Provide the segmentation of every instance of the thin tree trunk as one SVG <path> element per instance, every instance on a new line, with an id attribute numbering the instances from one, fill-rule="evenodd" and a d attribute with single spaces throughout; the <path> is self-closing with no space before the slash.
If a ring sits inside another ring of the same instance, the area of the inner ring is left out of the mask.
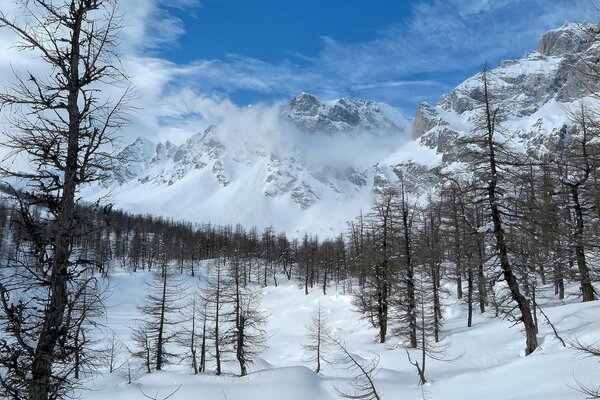
<path id="1" fill-rule="evenodd" d="M 578 266 L 583 302 L 591 301 L 595 300 L 595 292 L 591 280 L 590 274 L 585 255 L 584 240 L 584 226 L 583 211 L 579 199 L 578 186 L 571 186 L 571 196 L 574 206 L 576 227 L 574 236 L 575 242 L 575 253 L 577 265 Z"/>
<path id="2" fill-rule="evenodd" d="M 508 248 L 502 223 L 501 216 L 497 201 L 497 192 L 498 176 L 496 166 L 495 151 L 493 138 L 494 134 L 496 118 L 496 112 L 492 112 L 490 105 L 487 83 L 487 79 L 484 74 L 484 90 L 486 114 L 487 126 L 487 137 L 489 156 L 490 175 L 488 185 L 488 199 L 490 207 L 493 224 L 493 230 L 500 263 L 504 278 L 508 286 L 514 301 L 516 302 L 521 313 L 521 320 L 524 324 L 526 339 L 526 346 L 525 351 L 526 355 L 533 353 L 537 347 L 537 339 L 535 331 L 535 326 L 528 301 L 520 292 L 519 285 L 511 266 L 508 255 Z"/>
<path id="3" fill-rule="evenodd" d="M 473 286 L 474 284 L 473 269 L 471 265 L 469 265 L 468 270 L 468 290 L 467 294 L 468 312 L 468 318 L 467 325 L 468 327 L 472 327 L 473 310 Z"/>
<path id="4" fill-rule="evenodd" d="M 166 295 L 167 281 L 167 275 L 166 266 L 164 266 L 163 275 L 163 285 L 161 299 L 161 304 L 159 324 L 157 341 L 156 346 L 156 370 L 160 371 L 162 369 L 163 353 L 163 341 L 165 318 Z"/>

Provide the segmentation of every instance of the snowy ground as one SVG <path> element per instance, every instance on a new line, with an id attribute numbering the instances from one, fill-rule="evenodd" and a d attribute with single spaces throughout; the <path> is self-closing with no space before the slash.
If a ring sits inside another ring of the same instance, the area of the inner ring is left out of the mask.
<path id="1" fill-rule="evenodd" d="M 234 400 L 323 400 L 338 399 L 334 386 L 345 388 L 349 378 L 348 371 L 329 365 L 324 366 L 319 376 L 312 371 L 313 365 L 304 361 L 307 357 L 302 348 L 306 325 L 318 301 L 328 314 L 329 324 L 336 336 L 344 339 L 349 350 L 358 358 L 368 359 L 376 352 L 381 358 L 375 382 L 384 399 L 422 399 L 423 395 L 415 369 L 408 361 L 405 350 L 397 346 L 398 340 L 391 337 L 387 346 L 375 343 L 376 331 L 351 310 L 351 297 L 333 286 L 325 297 L 317 287 L 308 296 L 295 284 L 282 279 L 278 288 L 271 286 L 263 289 L 263 305 L 269 314 L 269 347 L 251 368 L 251 373 L 245 377 L 236 377 L 237 367 L 235 363 L 227 363 L 228 376 L 217 376 L 211 373 L 193 376 L 187 365 L 171 365 L 165 371 L 148 374 L 136 371 L 134 383 L 128 385 L 122 373 L 109 374 L 105 371 L 86 384 L 91 390 L 83 393 L 82 398 L 88 400 L 144 399 L 144 394 L 160 400 L 182 386 L 170 399 Z M 562 347 L 540 314 L 539 349 L 529 357 L 523 356 L 524 339 L 519 327 L 511 327 L 511 322 L 476 314 L 473 328 L 466 328 L 466 306 L 449 298 L 447 302 L 445 328 L 451 344 L 446 358 L 459 358 L 452 362 L 428 361 L 427 376 L 430 383 L 423 388 L 427 399 L 459 399 L 463 400 L 498 399 L 559 400 L 584 398 L 574 388 L 577 380 L 590 384 L 600 384 L 600 369 L 596 360 L 584 358 L 572 349 Z M 132 320 L 137 316 L 136 306 L 144 297 L 144 281 L 151 277 L 147 272 L 132 273 L 114 273 L 110 279 L 113 293 L 108 302 L 108 324 L 125 343 L 130 340 Z M 574 297 L 565 304 L 557 301 L 547 302 L 544 310 L 564 339 L 578 337 L 582 342 L 591 343 L 600 340 L 600 301 L 582 304 Z"/>

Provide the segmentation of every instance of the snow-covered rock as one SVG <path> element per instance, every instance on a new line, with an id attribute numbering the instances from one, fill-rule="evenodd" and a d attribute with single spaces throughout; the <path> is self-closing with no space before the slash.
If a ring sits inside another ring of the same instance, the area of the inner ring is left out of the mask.
<path id="1" fill-rule="evenodd" d="M 396 133 L 404 129 L 409 119 L 399 114 L 389 106 L 371 101 L 344 99 L 340 99 L 330 102 L 324 102 L 309 93 L 302 93 L 290 101 L 282 110 L 282 115 L 303 131 L 332 133 L 362 131 L 367 131 L 375 133 Z"/>
<path id="2" fill-rule="evenodd" d="M 550 136 L 563 132 L 569 123 L 568 111 L 577 102 L 583 99 L 592 103 L 597 101 L 589 97 L 594 92 L 600 91 L 600 80 L 593 78 L 589 65 L 597 59 L 598 45 L 591 40 L 590 25 L 566 23 L 561 28 L 547 32 L 541 39 L 537 50 L 525 55 L 522 59 L 503 61 L 500 66 L 487 71 L 492 102 L 498 109 L 505 120 L 503 125 L 514 144 L 531 153 L 539 153 Z M 449 93 L 443 95 L 436 106 L 423 103 L 418 106 L 411 136 L 423 145 L 444 153 L 444 160 L 451 162 L 459 157 L 455 143 L 457 138 L 473 129 L 476 116 L 481 113 L 482 77 L 480 73 L 466 80 Z"/>

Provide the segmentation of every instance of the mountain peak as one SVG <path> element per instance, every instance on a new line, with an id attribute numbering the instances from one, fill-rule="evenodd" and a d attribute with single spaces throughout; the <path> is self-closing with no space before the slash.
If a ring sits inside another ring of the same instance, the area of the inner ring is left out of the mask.
<path id="1" fill-rule="evenodd" d="M 590 31 L 593 26 L 584 22 L 580 24 L 576 23 L 565 22 L 560 28 L 548 31 L 543 36 L 539 43 L 537 51 L 547 56 L 563 56 L 569 54 L 584 52 L 592 45 Z"/>
<path id="2" fill-rule="evenodd" d="M 302 92 L 302 93 L 292 99 L 289 104 L 290 108 L 299 113 L 308 114 L 312 114 L 319 109 L 322 105 L 321 101 L 315 96 L 306 92 Z"/>
<path id="3" fill-rule="evenodd" d="M 320 132 L 333 133 L 359 131 L 378 132 L 395 132 L 402 131 L 402 127 L 391 119 L 389 113 L 384 110 L 390 107 L 370 101 L 342 98 L 326 102 L 311 94 L 303 92 L 283 107 L 282 114 L 285 119 L 291 122 L 303 131 L 313 133 Z"/>

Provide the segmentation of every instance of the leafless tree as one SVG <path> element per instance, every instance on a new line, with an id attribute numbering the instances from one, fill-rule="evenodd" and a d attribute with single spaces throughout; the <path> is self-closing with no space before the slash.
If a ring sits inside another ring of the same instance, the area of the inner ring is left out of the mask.
<path id="1" fill-rule="evenodd" d="M 243 286 L 243 277 L 244 273 L 240 258 L 236 255 L 230 258 L 228 268 L 228 277 L 223 299 L 224 305 L 224 319 L 232 322 L 232 326 L 224 337 L 225 341 L 230 343 L 229 347 L 234 348 L 236 357 L 240 367 L 240 375 L 245 376 L 248 372 L 248 364 L 252 363 L 256 356 L 264 350 L 267 337 L 265 327 L 268 317 L 260 308 L 261 297 L 258 290 Z"/>
<path id="2" fill-rule="evenodd" d="M 343 340 L 334 337 L 333 340 L 342 355 L 341 362 L 335 364 L 342 366 L 355 374 L 351 382 L 352 391 L 342 390 L 335 387 L 337 394 L 343 398 L 357 400 L 381 400 L 382 398 L 377 389 L 373 380 L 376 374 L 379 361 L 378 355 L 374 354 L 372 359 L 367 363 L 360 362 L 349 352 Z"/>
<path id="3" fill-rule="evenodd" d="M 72 365 L 78 346 L 73 341 L 80 322 L 87 319 L 84 314 L 68 321 L 68 313 L 74 298 L 74 290 L 82 292 L 82 278 L 93 286 L 86 268 L 89 264 L 79 258 L 73 250 L 75 228 L 83 222 L 77 207 L 77 193 L 80 185 L 100 179 L 112 166 L 112 146 L 115 132 L 125 123 L 122 112 L 128 91 L 124 85 L 119 86 L 124 80 L 115 51 L 119 20 L 116 9 L 116 0 L 31 1 L 19 0 L 20 16 L 10 16 L 0 12 L 0 29 L 9 30 L 18 37 L 17 47 L 41 58 L 46 68 L 44 72 L 15 71 L 14 83 L 0 93 L 0 108 L 8 118 L 9 124 L 3 145 L 10 149 L 9 156 L 27 160 L 29 167 L 17 171 L 10 158 L 0 169 L 8 184 L 18 180 L 22 187 L 10 191 L 13 203 L 18 208 L 27 243 L 23 248 L 28 256 L 10 262 L 0 273 L 0 329 L 4 332 L 0 344 L 0 395 L 5 398 L 53 399 L 65 397 L 72 388 L 75 371 Z M 124 94 L 114 102 L 101 92 L 108 87 L 121 87 Z"/>
<path id="4" fill-rule="evenodd" d="M 303 346 L 304 350 L 309 353 L 309 357 L 307 361 L 316 363 L 315 373 L 319 373 L 321 369 L 321 362 L 330 362 L 328 355 L 331 349 L 333 343 L 328 331 L 327 320 L 326 314 L 321 307 L 320 303 L 318 303 L 312 314 L 309 324 L 306 328 L 307 330 L 307 342 Z"/>
<path id="5" fill-rule="evenodd" d="M 559 171 L 561 184 L 567 189 L 570 200 L 569 204 L 572 209 L 573 222 L 571 239 L 575 254 L 575 259 L 579 272 L 579 277 L 583 302 L 596 300 L 596 294 L 592 284 L 592 278 L 585 252 L 589 249 L 589 241 L 586 237 L 586 225 L 589 225 L 590 211 L 594 207 L 588 194 L 595 185 L 591 178 L 600 165 L 599 152 L 597 141 L 599 134 L 600 122 L 597 115 L 582 102 L 577 110 L 571 113 L 571 119 L 573 123 L 569 142 L 555 161 Z"/>
<path id="6" fill-rule="evenodd" d="M 142 318 L 139 326 L 134 333 L 134 338 L 142 352 L 148 368 L 147 354 L 149 349 L 152 355 L 151 365 L 158 371 L 162 370 L 163 366 L 176 356 L 168 350 L 167 346 L 176 336 L 176 327 L 181 321 L 178 312 L 181 306 L 182 294 L 186 292 L 186 287 L 170 269 L 168 265 L 163 261 L 154 275 L 153 280 L 148 282 L 149 292 L 143 305 L 139 307 Z"/>
<path id="7" fill-rule="evenodd" d="M 419 382 L 422 386 L 427 383 L 426 374 L 427 359 L 442 361 L 450 361 L 445 359 L 448 342 L 444 342 L 441 336 L 441 321 L 435 318 L 436 311 L 432 287 L 434 282 L 429 275 L 429 271 L 418 272 L 415 276 L 416 296 L 416 321 L 418 336 L 419 359 L 412 359 L 408 349 L 406 349 L 408 360 L 417 370 L 419 377 Z"/>
<path id="8" fill-rule="evenodd" d="M 207 339 L 211 344 L 208 349 L 215 362 L 215 372 L 218 376 L 222 374 L 222 364 L 231 352 L 231 340 L 226 340 L 232 324 L 231 317 L 225 318 L 227 299 L 227 288 L 232 286 L 226 273 L 226 258 L 222 257 L 215 262 L 205 279 L 205 285 L 202 291 L 201 300 L 206 306 L 206 318 L 208 326 Z"/>
<path id="9" fill-rule="evenodd" d="M 190 362 L 194 375 L 204 371 L 206 342 L 206 304 L 199 295 L 197 291 L 195 291 L 182 311 L 183 317 L 181 321 L 180 327 L 175 337 L 175 342 L 179 345 L 187 350 L 181 358 L 182 359 Z"/>
<path id="10" fill-rule="evenodd" d="M 490 79 L 485 68 L 481 75 L 481 112 L 480 117 L 476 122 L 473 134 L 463 143 L 471 152 L 472 164 L 476 166 L 485 196 L 487 204 L 487 212 L 491 221 L 491 230 L 493 235 L 497 258 L 502 272 L 502 276 L 508 287 L 510 295 L 520 313 L 517 321 L 522 322 L 525 330 L 526 342 L 525 354 L 530 355 L 537 347 L 536 327 L 529 302 L 522 292 L 521 285 L 509 255 L 509 245 L 506 231 L 507 217 L 515 214 L 515 209 L 511 210 L 504 202 L 502 194 L 505 189 L 504 185 L 510 175 L 510 168 L 514 168 L 518 163 L 509 149 L 504 148 L 500 138 L 502 116 L 501 111 L 493 102 L 490 86 Z"/>
<path id="11" fill-rule="evenodd" d="M 126 353 L 126 347 L 123 343 L 119 338 L 116 333 L 112 332 L 108 345 L 105 352 L 106 356 L 106 365 L 109 369 L 109 373 L 112 373 L 121 369 L 126 363 L 124 356 Z"/>
<path id="12" fill-rule="evenodd" d="M 578 352 L 585 357 L 591 357 L 596 358 L 600 357 L 600 347 L 598 344 L 599 343 L 589 344 L 582 342 L 577 338 L 568 341 L 569 345 Z M 577 381 L 578 388 L 577 389 L 579 392 L 586 396 L 586 399 L 600 399 L 600 386 L 591 385 L 587 384 Z"/>

